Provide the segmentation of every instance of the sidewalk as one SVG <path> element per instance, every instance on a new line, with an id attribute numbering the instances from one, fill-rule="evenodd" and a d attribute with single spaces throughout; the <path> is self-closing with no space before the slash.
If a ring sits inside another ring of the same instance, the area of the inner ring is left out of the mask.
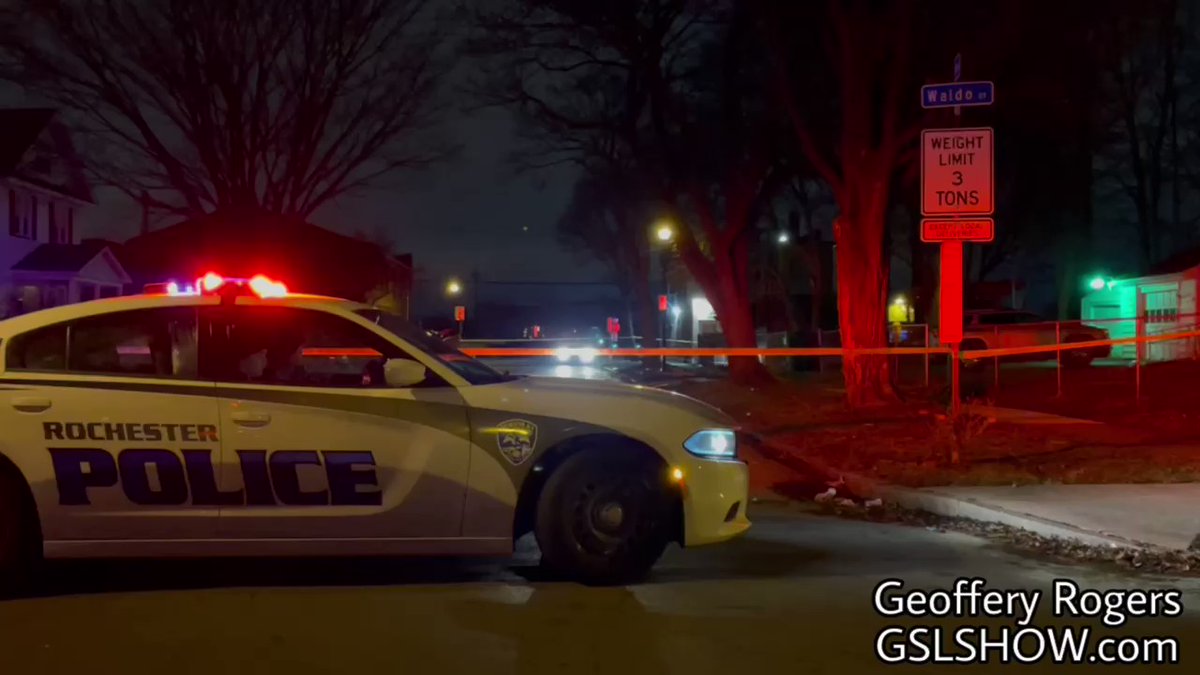
<path id="1" fill-rule="evenodd" d="M 909 508 L 919 508 L 939 515 L 963 517 L 1015 526 L 1039 534 L 1079 540 L 1086 543 L 1120 546 L 1153 547 L 1175 550 L 1200 550 L 1200 483 L 1075 485 L 1054 484 L 1005 487 L 943 487 L 914 489 L 891 486 L 877 486 L 882 497 Z"/>

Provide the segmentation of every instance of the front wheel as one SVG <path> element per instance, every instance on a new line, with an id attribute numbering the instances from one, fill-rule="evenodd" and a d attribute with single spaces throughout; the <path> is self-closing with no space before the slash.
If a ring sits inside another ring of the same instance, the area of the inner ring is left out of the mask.
<path id="1" fill-rule="evenodd" d="M 6 471 L 0 470 L 0 597 L 17 595 L 29 590 L 40 559 L 40 540 L 35 523 L 35 515 L 31 513 L 25 495 L 23 484 Z"/>
<path id="2" fill-rule="evenodd" d="M 548 479 L 538 503 L 535 533 L 545 567 L 552 572 L 588 583 L 599 584 L 627 583 L 642 579 L 663 553 L 671 535 L 672 495 L 666 486 L 664 471 L 657 460 L 626 448 L 594 448 L 569 456 Z"/>

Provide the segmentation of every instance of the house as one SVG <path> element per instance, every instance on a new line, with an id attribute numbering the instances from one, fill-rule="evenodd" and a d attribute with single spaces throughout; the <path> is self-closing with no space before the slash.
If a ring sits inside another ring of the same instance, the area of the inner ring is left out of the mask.
<path id="1" fill-rule="evenodd" d="M 1197 330 L 1197 289 L 1200 284 L 1200 248 L 1170 258 L 1154 268 L 1146 276 L 1117 279 L 1098 278 L 1091 280 L 1092 291 L 1084 295 L 1081 301 L 1081 316 L 1084 323 L 1105 329 L 1114 340 L 1136 337 L 1138 330 L 1138 316 L 1143 320 L 1143 334 L 1150 336 Z M 1143 349 L 1143 360 L 1148 361 L 1164 361 L 1193 358 L 1200 354 L 1200 342 L 1193 338 L 1147 343 Z M 1136 358 L 1136 347 L 1130 344 L 1114 346 L 1113 353 L 1114 358 Z"/>
<path id="2" fill-rule="evenodd" d="M 93 203 L 92 194 L 68 132 L 50 109 L 0 109 L 0 244 L 0 318 L 53 306 L 120 294 L 130 278 L 103 242 L 76 243 L 76 225 L 82 212 Z"/>
<path id="3" fill-rule="evenodd" d="M 340 234 L 294 218 L 267 215 L 253 216 L 209 214 L 133 237 L 124 243 L 120 254 L 136 285 L 193 280 L 211 271 L 230 277 L 249 277 L 260 273 L 284 282 L 291 290 L 367 301 L 403 315 L 409 311 L 412 282 L 412 257 L 392 255 L 379 244 Z"/>

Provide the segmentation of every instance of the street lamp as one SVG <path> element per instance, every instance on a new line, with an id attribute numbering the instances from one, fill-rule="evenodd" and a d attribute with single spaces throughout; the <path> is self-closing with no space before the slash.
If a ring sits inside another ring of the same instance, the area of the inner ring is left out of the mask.
<path id="1" fill-rule="evenodd" d="M 780 231 L 777 236 L 777 243 L 782 245 L 790 242 L 790 234 L 786 231 Z"/>
<path id="2" fill-rule="evenodd" d="M 668 276 L 668 268 L 671 251 L 670 245 L 674 238 L 675 230 L 673 223 L 667 220 L 661 220 L 654 226 L 653 237 L 660 245 L 660 263 L 661 285 L 663 296 L 669 299 L 670 294 Z M 659 345 L 665 347 L 669 325 L 668 324 L 666 308 L 662 308 L 665 311 L 661 311 Z M 666 360 L 664 355 L 660 360 L 660 370 L 666 370 Z"/>
<path id="3" fill-rule="evenodd" d="M 446 294 L 452 296 L 458 296 L 462 291 L 462 285 L 457 279 L 450 279 L 446 285 Z"/>

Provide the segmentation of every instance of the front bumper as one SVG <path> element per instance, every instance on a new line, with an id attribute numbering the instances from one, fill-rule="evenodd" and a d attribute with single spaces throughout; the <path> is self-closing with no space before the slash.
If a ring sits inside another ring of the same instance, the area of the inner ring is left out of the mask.
<path id="1" fill-rule="evenodd" d="M 751 524 L 746 515 L 748 500 L 748 466 L 740 461 L 697 460 L 684 463 L 680 467 L 684 473 L 682 484 L 683 510 L 683 531 L 682 544 L 689 547 L 720 542 L 733 538 L 745 532 Z"/>

